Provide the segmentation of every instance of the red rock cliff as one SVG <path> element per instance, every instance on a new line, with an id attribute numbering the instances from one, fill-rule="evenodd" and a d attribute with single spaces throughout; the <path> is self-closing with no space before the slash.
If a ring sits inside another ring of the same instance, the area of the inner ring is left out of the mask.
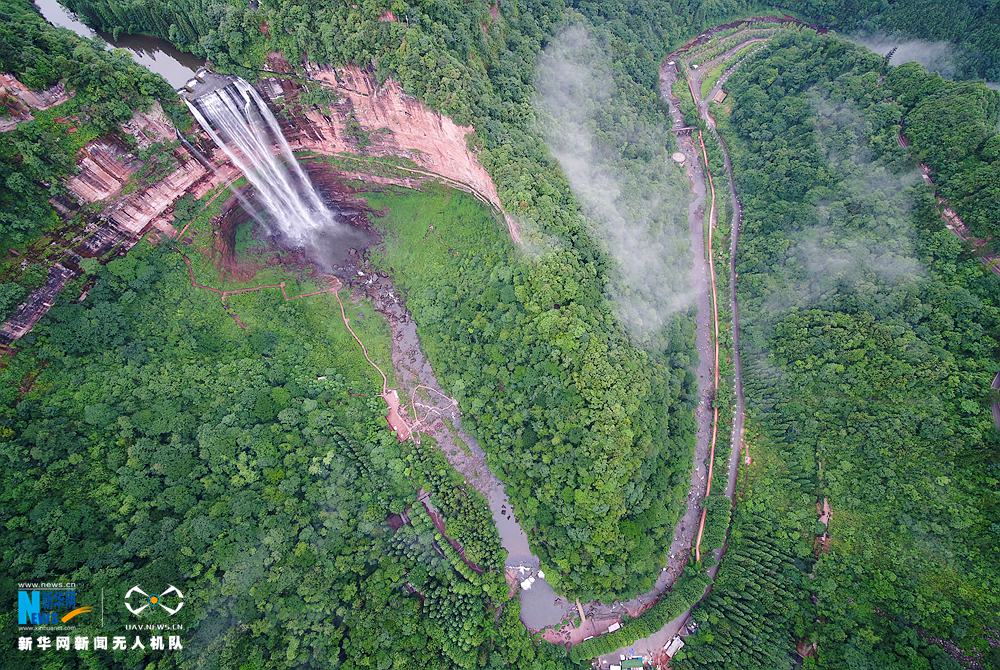
<path id="1" fill-rule="evenodd" d="M 498 210 L 503 211 L 495 184 L 475 153 L 468 145 L 468 137 L 473 127 L 459 125 L 404 92 L 398 82 L 391 80 L 379 85 L 372 75 L 355 66 L 334 69 L 322 66 L 309 66 L 308 73 L 311 79 L 335 91 L 339 99 L 328 116 L 316 110 L 307 111 L 304 118 L 292 120 L 286 128 L 289 142 L 295 148 L 328 154 L 349 153 L 377 156 L 400 156 L 410 159 L 422 169 L 466 187 Z M 294 92 L 285 80 L 260 86 L 265 95 L 272 98 Z M 352 118 L 368 138 L 365 146 L 359 146 L 356 132 L 349 129 Z M 505 214 L 512 237 L 518 241 L 518 232 L 513 220 Z"/>

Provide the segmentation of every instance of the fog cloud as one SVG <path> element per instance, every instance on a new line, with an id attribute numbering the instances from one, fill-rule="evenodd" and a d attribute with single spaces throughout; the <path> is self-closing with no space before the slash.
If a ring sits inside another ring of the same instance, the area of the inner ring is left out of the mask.
<path id="1" fill-rule="evenodd" d="M 643 343 L 656 335 L 671 316 L 693 304 L 688 234 L 686 222 L 687 196 L 682 173 L 671 163 L 666 145 L 670 130 L 665 118 L 652 119 L 635 109 L 616 88 L 608 55 L 595 38 L 581 25 L 571 25 L 560 32 L 542 54 L 537 72 L 535 108 L 543 136 L 568 179 L 593 234 L 616 264 L 617 273 L 611 280 L 610 292 L 619 318 L 633 338 Z"/>
<path id="2" fill-rule="evenodd" d="M 884 34 L 876 33 L 874 34 L 850 35 L 848 39 L 884 56 L 895 47 L 897 49 L 890 60 L 890 65 L 897 66 L 907 62 L 915 62 L 921 64 L 928 70 L 949 78 L 955 78 L 958 68 L 953 44 L 943 41 L 931 41 L 897 38 Z"/>
<path id="3" fill-rule="evenodd" d="M 913 197 L 910 187 L 921 180 L 916 170 L 896 173 L 873 159 L 867 143 L 869 129 L 860 113 L 850 105 L 831 101 L 814 91 L 808 98 L 816 117 L 816 137 L 827 164 L 840 181 L 829 197 L 816 199 L 809 214 L 809 225 L 792 234 L 786 260 L 785 282 L 783 286 L 774 286 L 766 310 L 774 315 L 792 307 L 821 306 L 836 295 L 882 293 L 924 274 L 914 250 L 914 230 L 912 220 Z"/>

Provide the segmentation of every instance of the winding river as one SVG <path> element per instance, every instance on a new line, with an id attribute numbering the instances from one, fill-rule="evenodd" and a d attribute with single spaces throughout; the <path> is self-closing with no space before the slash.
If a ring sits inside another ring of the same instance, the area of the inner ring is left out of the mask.
<path id="1" fill-rule="evenodd" d="M 204 61 L 193 55 L 180 51 L 166 41 L 146 35 L 121 35 L 116 39 L 111 35 L 102 31 L 96 31 L 85 24 L 74 14 L 55 0 L 34 0 L 34 4 L 45 19 L 55 26 L 69 29 L 81 37 L 100 40 L 106 43 L 109 48 L 119 48 L 128 51 L 134 60 L 148 69 L 160 75 L 169 83 L 176 88 L 181 86 L 193 76 L 196 70 L 204 65 Z"/>

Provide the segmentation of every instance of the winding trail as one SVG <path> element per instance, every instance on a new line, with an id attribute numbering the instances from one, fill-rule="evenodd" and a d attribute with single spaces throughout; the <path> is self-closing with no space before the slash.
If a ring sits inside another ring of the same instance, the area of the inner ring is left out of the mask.
<path id="1" fill-rule="evenodd" d="M 972 249 L 976 258 L 992 273 L 1000 276 L 1000 254 L 989 251 L 988 242 L 975 237 L 959 215 L 951 206 L 947 199 L 942 196 L 933 180 L 931 168 L 925 163 L 917 161 L 923 181 L 931 189 L 940 208 L 939 215 L 949 230 Z M 897 136 L 897 141 L 900 147 L 908 149 L 910 143 L 901 129 Z"/>
<path id="2" fill-rule="evenodd" d="M 378 372 L 382 379 L 382 391 L 383 397 L 388 391 L 388 380 L 385 373 L 371 358 L 364 343 L 351 327 L 349 318 L 347 317 L 343 302 L 337 290 L 333 290 L 334 295 L 336 296 L 343 322 L 346 328 L 359 345 L 366 360 L 369 364 L 372 367 Z"/>
<path id="3" fill-rule="evenodd" d="M 490 471 L 485 454 L 474 438 L 463 431 L 457 403 L 442 390 L 419 344 L 416 326 L 388 278 L 371 271 L 361 291 L 387 319 L 392 329 L 392 357 L 397 379 L 409 396 L 414 418 L 419 408 L 425 411 L 425 418 L 414 423 L 414 439 L 419 440 L 420 429 L 432 435 L 452 465 L 486 498 L 508 557 L 506 564 L 509 582 L 536 577 L 531 589 L 520 589 L 523 622 L 529 630 L 540 631 L 549 642 L 571 645 L 587 637 L 607 632 L 608 627 L 621 621 L 624 615 L 638 616 L 657 601 L 682 573 L 692 552 L 700 562 L 705 519 L 702 501 L 711 491 L 718 430 L 719 409 L 715 405 L 720 383 L 720 330 L 716 268 L 711 251 L 717 222 L 717 196 L 704 139 L 700 130 L 697 145 L 691 136 L 679 135 L 678 142 L 686 156 L 687 174 L 694 194 L 689 206 L 689 227 L 692 249 L 692 276 L 698 295 L 696 342 L 699 354 L 698 377 L 697 438 L 686 511 L 675 530 L 667 564 L 650 591 L 627 601 L 579 603 L 561 597 L 546 583 L 500 480 Z M 728 152 L 707 109 L 707 105 L 691 87 L 700 115 L 723 148 L 733 208 L 732 236 L 730 241 L 729 298 L 733 319 L 733 340 L 739 345 L 735 260 L 741 217 Z M 744 411 L 742 367 L 737 346 L 734 356 L 735 399 L 731 453 L 728 462 L 726 495 L 733 500 L 743 437 Z M 627 652 L 654 658 L 687 621 L 689 610 L 649 637 L 631 644 Z M 661 70 L 661 93 L 670 100 L 675 130 L 684 126 L 677 100 L 672 98 L 672 84 L 679 71 L 664 64 Z M 587 618 L 578 626 L 551 627 L 578 612 Z M 761 39 L 741 43 L 714 59 L 714 63 Z M 618 653 L 601 658 L 601 665 L 610 665 Z M 705 201 L 709 201 L 707 239 L 705 225 Z M 721 87 L 731 72 L 724 73 L 716 87 Z M 707 571 L 714 579 L 719 563 Z M 718 560 L 725 551 L 725 545 L 715 553 Z"/>
<path id="4" fill-rule="evenodd" d="M 721 54 L 699 71 L 689 72 L 689 86 L 700 116 L 721 149 L 728 183 L 732 215 L 730 238 L 729 273 L 730 297 L 730 308 L 732 319 L 732 349 L 734 372 L 734 396 L 735 400 L 732 445 L 742 445 L 745 465 L 751 465 L 749 445 L 744 442 L 745 405 L 742 358 L 740 348 L 739 308 L 736 291 L 737 282 L 736 259 L 742 221 L 742 205 L 735 187 L 735 180 L 728 145 L 724 137 L 718 132 L 716 121 L 710 110 L 711 101 L 751 53 L 746 54 L 724 72 L 704 98 L 700 97 L 701 82 L 708 72 L 720 62 L 726 62 L 748 45 L 765 42 L 771 38 L 755 38 L 741 43 Z M 729 466 L 730 481 L 727 490 L 727 497 L 733 498 L 736 481 L 735 474 L 739 450 L 735 450 Z"/>
<path id="5" fill-rule="evenodd" d="M 183 252 L 179 252 L 186 265 L 191 286 L 217 294 L 223 300 L 229 296 L 250 293 L 264 290 L 275 289 L 279 290 L 284 300 L 289 301 L 336 292 L 336 288 L 332 287 L 316 291 L 293 295 L 287 293 L 285 281 L 277 284 L 263 284 L 257 286 L 226 290 L 201 284 L 196 279 L 190 259 Z"/>
<path id="6" fill-rule="evenodd" d="M 727 142 L 717 130 L 715 120 L 705 102 L 699 100 L 699 110 L 722 151 L 724 165 L 728 179 L 732 215 L 730 237 L 729 274 L 730 298 L 730 308 L 732 323 L 732 349 L 734 373 L 734 395 L 735 401 L 732 440 L 732 445 L 742 445 L 744 456 L 744 464 L 749 466 L 752 461 L 748 445 L 744 439 L 745 411 L 745 399 L 743 385 L 743 370 L 740 343 L 739 307 L 736 288 L 738 276 L 736 268 L 737 253 L 742 223 L 742 204 L 736 191 L 734 174 Z M 730 479 L 727 489 L 727 496 L 732 499 L 735 491 L 736 479 L 734 475 L 740 450 L 735 448 L 730 465 Z M 711 101 L 746 57 L 723 74 L 709 93 L 707 99 Z M 761 40 L 751 40 L 755 43 Z"/>
<path id="7" fill-rule="evenodd" d="M 708 260 L 712 299 L 714 338 L 714 371 L 713 398 L 717 398 L 720 379 L 719 356 L 719 325 L 717 287 L 714 259 L 713 234 L 717 224 L 716 193 L 701 129 L 698 136 L 711 196 L 706 252 Z M 709 453 L 707 461 L 708 465 L 707 482 L 703 498 L 709 496 L 711 492 L 714 462 L 717 439 L 719 410 L 717 402 L 713 402 L 712 434 Z M 701 545 L 708 508 L 703 505 L 701 512 L 696 540 L 694 544 L 696 561 L 701 562 Z"/>
<path id="8" fill-rule="evenodd" d="M 711 101 L 746 58 L 742 58 L 727 69 L 703 99 L 700 94 L 702 79 L 720 62 L 724 62 L 749 45 L 765 41 L 770 38 L 754 38 L 739 43 L 714 59 L 707 65 L 696 71 L 689 72 L 688 84 L 700 116 L 715 141 L 719 144 L 721 151 L 729 189 L 731 217 L 729 260 L 729 296 L 733 347 L 731 353 L 733 357 L 734 399 L 732 437 L 732 451 L 728 466 L 728 481 L 726 494 L 732 500 L 735 493 L 739 456 L 742 451 L 745 455 L 744 463 L 750 465 L 749 451 L 744 442 L 745 400 L 743 386 L 743 370 L 739 339 L 740 334 L 736 263 L 742 220 L 742 206 L 737 193 L 730 154 L 725 139 L 718 131 L 709 107 Z M 714 193 L 714 180 L 708 165 L 703 138 L 701 142 L 708 180 Z"/>

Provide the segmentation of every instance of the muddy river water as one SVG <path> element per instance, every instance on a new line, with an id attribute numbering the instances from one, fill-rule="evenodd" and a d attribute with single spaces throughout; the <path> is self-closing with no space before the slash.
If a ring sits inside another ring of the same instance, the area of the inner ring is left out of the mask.
<path id="1" fill-rule="evenodd" d="M 174 87 L 179 87 L 192 77 L 197 69 L 204 65 L 204 61 L 195 56 L 180 51 L 167 42 L 154 37 L 143 35 L 120 35 L 116 40 L 110 34 L 92 29 L 80 20 L 77 16 L 55 0 L 34 0 L 34 3 L 44 18 L 55 26 L 69 29 L 81 37 L 100 39 L 111 47 L 120 48 L 129 52 L 134 60 L 148 69 L 160 75 Z"/>
<path id="2" fill-rule="evenodd" d="M 442 389 L 421 347 L 416 325 L 392 284 L 390 279 L 368 267 L 364 278 L 359 282 L 361 290 L 390 324 L 392 335 L 391 356 L 397 381 L 412 401 L 410 409 L 416 440 L 420 433 L 430 435 L 464 479 L 486 498 L 503 547 L 507 552 L 506 569 L 520 581 L 534 578 L 530 588 L 520 590 L 522 622 L 533 631 L 558 623 L 573 610 L 573 605 L 557 595 L 539 572 L 539 559 L 532 553 L 525 533 L 519 523 L 502 483 L 489 468 L 485 452 L 474 437 L 463 430 L 458 405 Z"/>

